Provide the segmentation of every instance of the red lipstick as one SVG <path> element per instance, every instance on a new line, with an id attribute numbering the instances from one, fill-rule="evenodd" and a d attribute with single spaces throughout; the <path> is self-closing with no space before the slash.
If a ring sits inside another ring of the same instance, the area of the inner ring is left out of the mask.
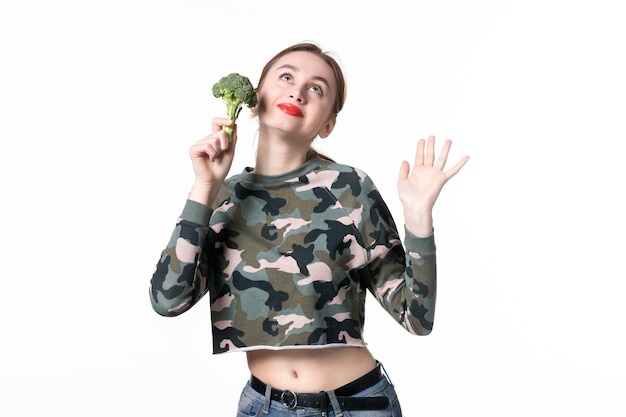
<path id="1" fill-rule="evenodd" d="M 292 116 L 299 117 L 303 117 L 303 114 L 299 107 L 295 105 L 287 103 L 279 103 L 277 107 L 283 111 L 285 113 Z"/>

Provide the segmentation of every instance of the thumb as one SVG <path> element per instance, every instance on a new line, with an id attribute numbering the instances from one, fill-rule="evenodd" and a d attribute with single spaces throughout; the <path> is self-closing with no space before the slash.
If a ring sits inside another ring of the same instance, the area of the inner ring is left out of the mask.
<path id="1" fill-rule="evenodd" d="M 408 177 L 410 170 L 410 166 L 408 162 L 406 161 L 402 161 L 400 168 L 398 177 L 398 181 L 404 180 Z"/>

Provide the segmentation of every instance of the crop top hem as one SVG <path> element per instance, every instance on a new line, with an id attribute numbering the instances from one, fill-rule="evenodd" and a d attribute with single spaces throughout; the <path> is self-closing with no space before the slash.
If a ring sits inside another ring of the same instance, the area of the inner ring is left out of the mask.
<path id="1" fill-rule="evenodd" d="M 232 349 L 226 351 L 220 352 L 213 352 L 213 354 L 244 352 L 259 350 L 270 350 L 274 351 L 289 350 L 316 350 L 332 348 L 354 347 L 361 348 L 365 348 L 367 345 L 367 343 L 360 344 L 330 343 L 332 344 L 320 345 L 300 345 L 278 346 L 261 345 L 249 346 L 240 348 Z"/>

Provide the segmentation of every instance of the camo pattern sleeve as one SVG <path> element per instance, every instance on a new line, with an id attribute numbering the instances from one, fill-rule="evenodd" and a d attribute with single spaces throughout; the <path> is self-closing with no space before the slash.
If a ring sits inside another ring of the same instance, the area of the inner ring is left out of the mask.
<path id="1" fill-rule="evenodd" d="M 364 346 L 365 295 L 369 290 L 393 319 L 413 334 L 426 335 L 432 330 L 436 293 L 436 270 L 434 237 L 418 238 L 407 232 L 403 247 L 390 212 L 370 178 L 359 169 L 313 158 L 295 171 L 279 176 L 259 176 L 248 170 L 227 179 L 212 209 L 192 201 L 187 202 L 151 279 L 150 296 L 154 310 L 165 316 L 175 316 L 189 309 L 208 292 L 210 301 L 214 353 L 255 349 L 316 348 L 341 345 Z"/>
<path id="2" fill-rule="evenodd" d="M 208 229 L 208 222 L 213 209 L 194 201 L 188 200 L 178 220 L 167 247 L 163 250 L 150 283 L 150 299 L 154 310 L 159 314 L 165 316 L 176 316 L 186 311 L 204 296 L 208 290 L 206 280 L 200 275 L 196 273 L 199 254 Z"/>

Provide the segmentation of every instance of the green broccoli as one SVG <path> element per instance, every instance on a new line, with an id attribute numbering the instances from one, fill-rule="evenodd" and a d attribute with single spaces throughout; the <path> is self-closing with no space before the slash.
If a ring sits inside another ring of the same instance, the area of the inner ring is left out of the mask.
<path id="1" fill-rule="evenodd" d="M 248 78 L 237 73 L 232 73 L 221 78 L 218 82 L 213 85 L 212 92 L 216 98 L 222 98 L 227 106 L 227 115 L 231 120 L 236 121 L 244 104 L 251 108 L 257 105 L 257 99 L 255 90 Z M 225 125 L 224 129 L 228 135 L 229 141 L 232 141 L 233 128 Z"/>

